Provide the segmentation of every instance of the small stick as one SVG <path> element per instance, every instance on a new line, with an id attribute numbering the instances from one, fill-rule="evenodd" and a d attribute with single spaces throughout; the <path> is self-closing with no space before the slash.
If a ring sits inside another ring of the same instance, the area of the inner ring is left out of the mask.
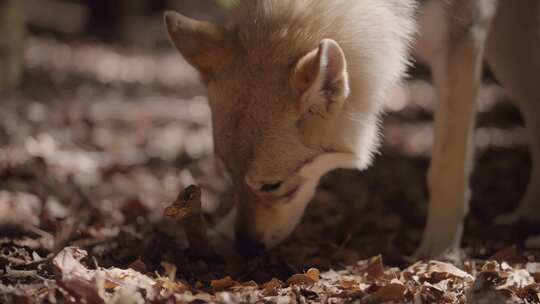
<path id="1" fill-rule="evenodd" d="M 204 257 L 212 257 L 214 254 L 209 245 L 205 220 L 203 217 L 201 203 L 201 192 L 200 188 L 192 184 L 181 192 L 175 202 L 166 208 L 164 212 L 164 216 L 177 220 L 183 224 L 188 240 L 190 248 L 196 253 Z"/>

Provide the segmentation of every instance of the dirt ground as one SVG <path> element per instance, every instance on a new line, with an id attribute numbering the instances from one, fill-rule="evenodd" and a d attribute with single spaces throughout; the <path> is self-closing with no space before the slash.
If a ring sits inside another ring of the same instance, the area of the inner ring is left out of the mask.
<path id="1" fill-rule="evenodd" d="M 530 169 L 527 138 L 520 115 L 497 84 L 488 79 L 482 89 L 477 132 L 477 160 L 471 184 L 473 193 L 462 249 L 438 261 L 419 261 L 409 258 L 418 244 L 425 221 L 427 198 L 425 179 L 431 145 L 434 92 L 423 70 L 414 71 L 407 87 L 393 91 L 384 119 L 384 145 L 373 166 L 365 172 L 345 171 L 334 172 L 325 177 L 300 227 L 285 244 L 253 260 L 238 256 L 231 247 L 230 236 L 221 231 L 220 221 L 230 210 L 227 182 L 219 175 L 213 163 L 209 111 L 203 89 L 194 72 L 170 47 L 145 49 L 106 45 L 91 41 L 65 41 L 46 36 L 33 36 L 28 40 L 26 78 L 20 89 L 0 96 L 0 303 L 245 303 L 540 303 L 540 243 L 533 238 L 540 233 L 531 227 L 493 225 L 492 218 L 514 209 L 526 186 Z M 206 258 L 189 249 L 181 223 L 163 217 L 164 208 L 174 201 L 179 192 L 192 183 L 201 186 L 204 213 L 214 251 L 221 253 Z"/>

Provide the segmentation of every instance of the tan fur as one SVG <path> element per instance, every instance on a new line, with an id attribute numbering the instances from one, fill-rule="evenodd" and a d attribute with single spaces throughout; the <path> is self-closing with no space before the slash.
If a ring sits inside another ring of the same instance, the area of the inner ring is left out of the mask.
<path id="1" fill-rule="evenodd" d="M 198 70 L 204 79 L 208 79 L 213 76 L 216 67 L 223 61 L 227 60 L 231 57 L 233 52 L 230 40 L 226 37 L 227 33 L 221 28 L 208 22 L 197 21 L 169 11 L 165 16 L 165 20 L 172 44 L 176 46 L 184 56 L 186 60 Z"/>
<path id="2" fill-rule="evenodd" d="M 423 54 L 426 60 L 431 66 L 438 97 L 438 103 L 435 118 L 435 139 L 432 158 L 428 174 L 428 185 L 431 195 L 429 204 L 427 224 L 419 251 L 420 255 L 438 255 L 449 249 L 458 247 L 460 243 L 464 218 L 468 212 L 469 190 L 469 175 L 472 167 L 473 143 L 473 134 L 478 94 L 480 85 L 484 46 L 497 2 L 492 0 L 456 0 L 452 1 L 432 1 L 427 4 L 428 9 L 421 12 L 420 19 L 421 24 L 429 20 L 421 30 L 437 31 L 437 36 L 421 35 L 417 45 L 421 49 L 430 51 Z"/>
<path id="3" fill-rule="evenodd" d="M 217 72 L 208 80 L 208 92 L 213 115 L 214 136 L 216 152 L 224 161 L 235 183 L 239 202 L 238 231 L 273 246 L 287 236 L 298 222 L 320 176 L 300 176 L 301 169 L 322 154 L 338 152 L 348 154 L 353 161 L 347 162 L 347 167 L 366 168 L 371 161 L 372 155 L 378 145 L 378 127 L 379 113 L 387 90 L 399 81 L 406 67 L 408 46 L 414 30 L 412 1 L 400 1 L 344 0 L 337 6 L 328 1 L 288 0 L 242 0 L 232 9 L 229 27 L 226 36 L 230 36 L 235 50 L 233 58 L 221 60 L 219 65 L 212 68 Z M 346 65 L 343 78 L 347 78 L 351 94 L 345 98 L 334 98 L 324 105 L 315 91 L 306 89 L 318 78 L 315 74 L 302 89 L 293 84 L 300 60 L 311 53 L 319 53 L 323 39 L 335 41 L 346 58 Z M 260 193 L 260 186 L 283 180 L 283 186 L 274 193 Z M 295 211 L 287 211 L 281 206 L 294 200 Z M 395 27 L 394 31 L 380 33 L 379 29 L 388 26 Z M 288 226 L 286 233 L 278 228 Z M 182 39 L 192 35 L 184 33 Z M 326 171 L 336 168 L 330 165 Z M 173 42 L 176 33 L 171 33 Z"/>
<path id="4" fill-rule="evenodd" d="M 498 12 L 493 22 L 492 29 L 487 42 L 486 55 L 486 60 L 498 78 L 503 84 L 520 109 L 525 120 L 529 134 L 531 154 L 533 164 L 528 188 L 522 201 L 515 213 L 499 218 L 499 222 L 515 222 L 519 220 L 540 223 L 540 171 L 540 72 L 540 0 L 522 0 L 520 1 L 501 1 Z"/>
<path id="5" fill-rule="evenodd" d="M 380 111 L 388 90 L 399 82 L 405 71 L 411 42 L 415 33 L 415 0 L 239 0 L 231 12 L 227 28 L 191 21 L 185 17 L 169 13 L 166 17 L 169 33 L 176 47 L 205 76 L 212 113 L 216 153 L 224 162 L 233 180 L 238 203 L 237 232 L 240 241 L 258 241 L 271 248 L 290 234 L 300 219 L 322 174 L 336 168 L 367 168 L 379 144 L 378 128 Z M 460 244 L 462 221 L 468 209 L 468 178 L 472 164 L 472 131 L 481 70 L 488 33 L 497 7 L 497 0 L 429 0 L 424 2 L 417 12 L 420 29 L 414 52 L 431 65 L 439 99 L 436 121 L 436 136 L 433 159 L 428 180 L 431 196 L 428 224 L 419 254 L 435 255 Z M 525 6 L 538 6 L 538 1 L 526 0 Z M 537 99 L 531 91 L 528 99 Z"/>

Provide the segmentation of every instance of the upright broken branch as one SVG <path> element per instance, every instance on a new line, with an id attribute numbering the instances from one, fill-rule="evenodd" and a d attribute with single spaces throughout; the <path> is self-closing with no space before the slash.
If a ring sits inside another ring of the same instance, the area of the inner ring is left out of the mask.
<path id="1" fill-rule="evenodd" d="M 199 187 L 192 185 L 183 190 L 179 195 L 175 202 L 165 209 L 164 214 L 165 216 L 176 220 L 183 224 L 191 250 L 195 253 L 204 257 L 209 257 L 213 256 L 213 252 L 210 248 L 207 233 L 206 224 L 202 214 L 201 199 L 201 190 Z"/>

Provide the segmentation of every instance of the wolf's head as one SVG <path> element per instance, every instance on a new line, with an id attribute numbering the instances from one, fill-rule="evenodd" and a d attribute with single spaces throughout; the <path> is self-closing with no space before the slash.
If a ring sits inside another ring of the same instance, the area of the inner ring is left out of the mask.
<path id="1" fill-rule="evenodd" d="M 331 14 L 327 6 L 330 1 L 303 1 L 251 0 L 242 2 L 233 12 L 233 25 L 227 29 L 210 23 L 193 20 L 176 13 L 168 12 L 165 16 L 166 27 L 172 42 L 188 62 L 198 70 L 207 85 L 212 117 L 215 151 L 224 164 L 233 180 L 238 210 L 236 225 L 237 242 L 244 251 L 249 253 L 276 245 L 289 235 L 298 223 L 322 175 L 335 168 L 364 168 L 370 163 L 372 153 L 377 145 L 378 114 L 384 93 L 400 76 L 404 68 L 407 39 L 391 32 L 375 35 L 372 30 L 361 28 L 362 21 L 351 22 L 347 17 L 357 1 L 353 0 L 342 1 L 345 7 Z M 380 12 L 385 13 L 384 8 L 374 5 Z M 373 27 L 370 20 L 364 20 L 367 26 Z M 375 20 L 385 19 L 379 14 Z"/>

